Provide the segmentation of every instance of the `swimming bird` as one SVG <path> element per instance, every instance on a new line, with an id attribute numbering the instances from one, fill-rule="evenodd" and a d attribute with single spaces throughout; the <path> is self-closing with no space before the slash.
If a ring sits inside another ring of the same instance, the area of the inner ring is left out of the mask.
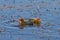
<path id="1" fill-rule="evenodd" d="M 40 18 L 33 18 L 26 20 L 25 20 L 22 18 L 18 19 L 18 20 L 20 28 L 22 28 L 27 25 L 35 25 L 40 26 Z"/>

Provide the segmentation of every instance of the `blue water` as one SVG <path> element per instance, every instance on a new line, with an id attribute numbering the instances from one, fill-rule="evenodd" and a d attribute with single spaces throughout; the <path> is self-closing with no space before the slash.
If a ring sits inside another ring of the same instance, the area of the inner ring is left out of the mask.
<path id="1" fill-rule="evenodd" d="M 60 40 L 60 0 L 0 0 L 0 40 Z M 31 26 L 27 26 L 23 28 L 25 29 L 20 29 L 18 25 L 18 24 L 17 20 L 21 17 L 25 19 L 34 18 L 40 17 L 41 21 L 40 27 L 39 28 L 37 27 Z M 14 22 L 10 22 L 10 18 L 12 15 L 12 20 L 16 20 Z"/>

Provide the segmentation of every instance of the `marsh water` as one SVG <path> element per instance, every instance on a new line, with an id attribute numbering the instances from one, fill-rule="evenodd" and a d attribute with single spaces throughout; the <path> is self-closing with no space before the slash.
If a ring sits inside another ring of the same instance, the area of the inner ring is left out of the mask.
<path id="1" fill-rule="evenodd" d="M 60 0 L 0 0 L 0 40 L 60 40 Z M 35 18 L 40 17 L 41 21 L 40 27 L 34 26 L 27 26 L 23 28 L 25 29 L 20 29 L 18 25 L 18 19 L 21 18 L 21 17 L 28 20 L 30 18 Z M 12 21 L 13 20 L 15 21 Z"/>

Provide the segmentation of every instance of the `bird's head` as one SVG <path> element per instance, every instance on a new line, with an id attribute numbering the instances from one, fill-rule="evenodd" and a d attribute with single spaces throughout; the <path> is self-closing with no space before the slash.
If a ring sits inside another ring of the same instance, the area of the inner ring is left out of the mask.
<path id="1" fill-rule="evenodd" d="M 24 19 L 23 18 L 19 19 L 18 22 L 21 22 L 19 23 L 24 22 Z"/>

